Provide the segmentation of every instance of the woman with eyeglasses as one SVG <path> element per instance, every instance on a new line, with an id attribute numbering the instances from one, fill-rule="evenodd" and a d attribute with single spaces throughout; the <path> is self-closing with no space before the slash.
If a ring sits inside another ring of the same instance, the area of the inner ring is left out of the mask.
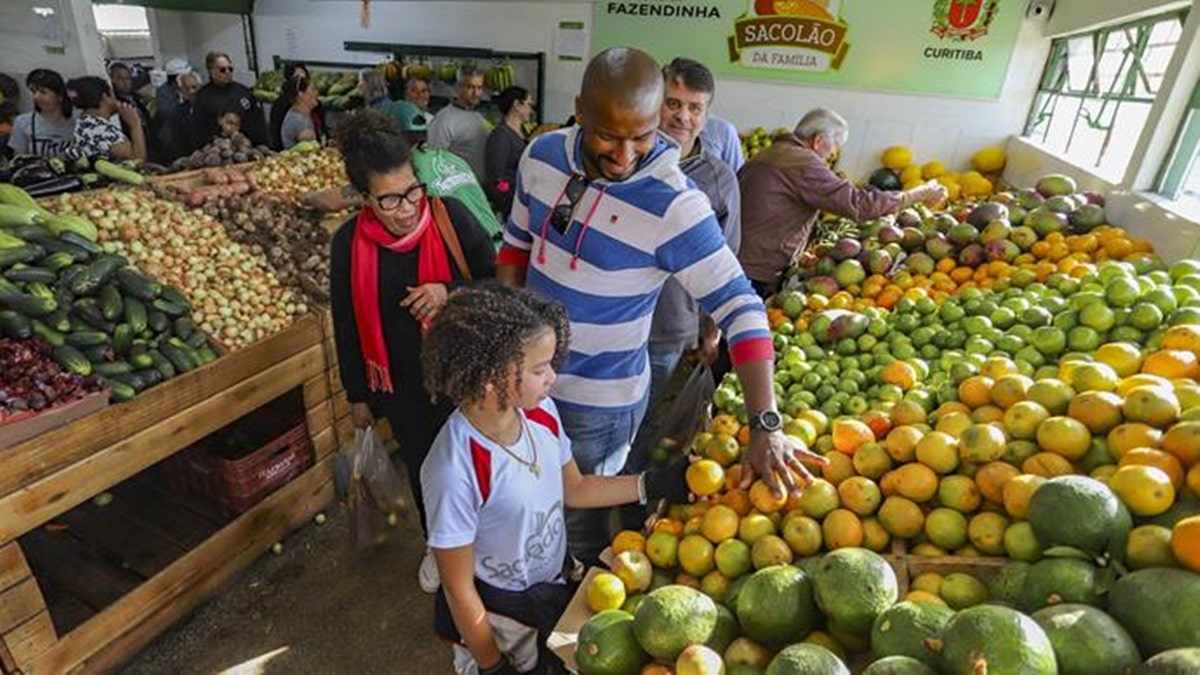
<path id="1" fill-rule="evenodd" d="M 76 118 L 72 116 L 73 108 L 68 96 L 63 78 L 55 71 L 39 68 L 30 72 L 26 79 L 26 85 L 33 99 L 34 110 L 18 115 L 14 121 L 12 133 L 8 140 L 8 145 L 16 155 L 32 155 L 48 157 L 64 154 L 72 145 L 75 131 Z"/>
<path id="2" fill-rule="evenodd" d="M 493 207 L 503 218 L 507 218 L 513 199 L 517 166 L 528 142 L 524 126 L 532 121 L 535 107 L 528 90 L 518 86 L 511 86 L 500 93 L 496 102 L 503 117 L 502 121 L 488 136 L 486 150 L 486 188 Z"/>
<path id="3" fill-rule="evenodd" d="M 411 149 L 386 115 L 371 108 L 348 113 L 333 132 L 352 188 L 362 196 L 362 209 L 340 227 L 331 244 L 331 302 L 339 367 L 355 426 L 366 429 L 378 417 L 387 418 L 398 442 L 424 528 L 424 504 L 420 486 L 420 469 L 432 442 L 452 409 L 447 405 L 434 405 L 423 384 L 420 352 L 423 333 L 452 290 L 466 282 L 494 276 L 494 248 L 482 227 L 467 207 L 453 197 L 431 198 L 413 167 Z M 436 564 L 427 552 L 419 573 L 422 590 L 433 594 L 439 586 Z"/>

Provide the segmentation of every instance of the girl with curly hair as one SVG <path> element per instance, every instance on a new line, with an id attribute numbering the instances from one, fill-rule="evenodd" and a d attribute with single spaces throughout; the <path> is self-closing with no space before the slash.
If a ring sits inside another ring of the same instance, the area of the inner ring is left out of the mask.
<path id="1" fill-rule="evenodd" d="M 549 394 L 556 368 L 568 354 L 569 322 L 563 306 L 530 292 L 490 282 L 454 293 L 433 324 L 421 351 L 427 389 L 457 405 L 436 439 L 420 472 L 430 529 L 428 539 L 443 583 L 434 609 L 437 634 L 455 644 L 455 670 L 458 675 L 542 672 L 550 660 L 542 646 L 572 595 L 577 565 L 567 554 L 564 508 L 595 508 L 667 498 L 673 503 L 686 501 L 685 458 L 639 475 L 612 476 L 583 475 L 572 457 L 571 446 Z"/>
<path id="2" fill-rule="evenodd" d="M 385 115 L 370 109 L 348 114 L 334 132 L 350 183 L 362 199 L 360 210 L 340 227 L 331 244 L 331 304 L 339 369 L 356 427 L 370 427 L 377 416 L 386 416 L 398 442 L 423 525 L 427 527 L 418 472 L 433 439 L 451 410 L 447 405 L 434 405 L 424 387 L 419 355 L 425 327 L 445 303 L 449 291 L 469 281 L 493 276 L 494 250 L 486 233 L 464 205 L 453 198 L 430 198 L 421 177 L 414 172 L 409 147 Z M 427 554 L 418 574 L 422 589 L 432 594 L 439 586 L 433 559 Z"/>

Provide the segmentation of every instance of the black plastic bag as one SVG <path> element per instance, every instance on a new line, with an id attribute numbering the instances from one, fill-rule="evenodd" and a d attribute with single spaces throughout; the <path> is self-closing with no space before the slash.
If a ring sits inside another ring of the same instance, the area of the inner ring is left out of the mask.
<path id="1" fill-rule="evenodd" d="M 348 470 L 346 498 L 351 517 L 351 542 L 358 547 L 365 547 L 386 541 L 391 530 L 400 525 L 407 511 L 407 503 L 403 495 L 403 486 L 398 474 L 374 428 L 356 429 L 354 443 L 349 452 L 345 466 Z"/>

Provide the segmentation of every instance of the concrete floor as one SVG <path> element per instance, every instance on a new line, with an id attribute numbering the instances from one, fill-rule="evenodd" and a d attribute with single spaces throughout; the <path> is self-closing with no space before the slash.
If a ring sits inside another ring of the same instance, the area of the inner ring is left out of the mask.
<path id="1" fill-rule="evenodd" d="M 265 554 L 212 600 L 158 638 L 121 670 L 124 675 L 211 675 L 218 672 L 236 675 L 297 673 L 370 675 L 379 674 L 433 675 L 452 672 L 449 649 L 432 634 L 432 596 L 420 592 L 416 572 L 425 548 L 415 524 L 398 529 L 391 541 L 365 551 L 354 550 L 350 543 L 346 509 L 332 504 L 323 525 L 308 524 L 286 539 L 282 555 Z"/>

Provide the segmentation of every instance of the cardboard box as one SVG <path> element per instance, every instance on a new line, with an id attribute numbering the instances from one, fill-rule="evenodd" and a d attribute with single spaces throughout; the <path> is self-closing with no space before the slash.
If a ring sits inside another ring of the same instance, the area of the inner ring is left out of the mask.
<path id="1" fill-rule="evenodd" d="M 547 647 L 559 657 L 570 672 L 578 673 L 575 654 L 579 630 L 593 613 L 587 606 L 586 590 L 596 575 L 605 570 L 597 567 L 591 567 L 585 576 L 547 641 Z"/>
<path id="2" fill-rule="evenodd" d="M 4 449 L 18 444 L 30 438 L 67 424 L 106 407 L 109 401 L 110 392 L 105 389 L 63 405 L 27 415 L 14 416 L 0 423 L 0 449 Z"/>

